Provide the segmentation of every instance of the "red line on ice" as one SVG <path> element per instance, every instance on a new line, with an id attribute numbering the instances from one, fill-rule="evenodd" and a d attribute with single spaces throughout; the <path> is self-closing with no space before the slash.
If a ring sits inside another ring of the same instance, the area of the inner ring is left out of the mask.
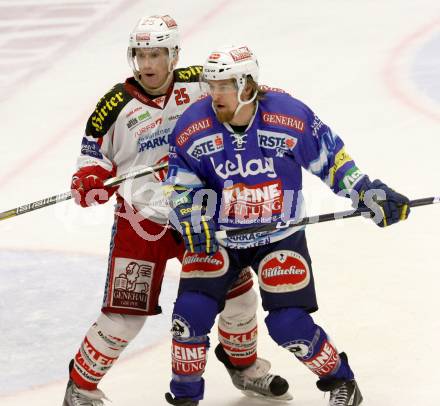
<path id="1" fill-rule="evenodd" d="M 397 73 L 399 69 L 397 65 L 404 54 L 412 46 L 439 28 L 440 24 L 440 18 L 436 18 L 435 20 L 421 27 L 401 40 L 393 50 L 389 56 L 383 71 L 384 80 L 391 93 L 409 108 L 418 112 L 430 118 L 435 121 L 440 121 L 440 114 L 420 104 L 420 99 L 414 99 L 401 87 L 399 81 L 395 78 L 399 77 Z"/>

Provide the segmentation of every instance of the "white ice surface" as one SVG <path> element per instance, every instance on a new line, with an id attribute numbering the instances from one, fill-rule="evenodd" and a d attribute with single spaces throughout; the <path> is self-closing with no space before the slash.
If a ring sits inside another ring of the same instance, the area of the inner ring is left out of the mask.
<path id="1" fill-rule="evenodd" d="M 256 0 L 128 1 L 92 1 L 100 6 L 100 14 L 83 20 L 84 30 L 75 27 L 63 44 L 41 53 L 45 60 L 16 59 L 27 74 L 0 101 L 0 211 L 67 190 L 82 136 L 84 125 L 97 100 L 114 84 L 130 74 L 125 59 L 127 34 L 141 14 L 171 13 L 179 23 L 183 34 L 181 66 L 202 62 L 213 46 L 242 42 L 256 50 L 261 66 L 261 82 L 288 90 L 310 105 L 345 141 L 349 152 L 364 171 L 413 198 L 440 195 L 438 160 L 440 145 L 440 3 L 436 0 L 362 0 L 276 0 L 268 2 Z M 440 209 L 439 205 L 414 209 L 408 221 L 384 230 L 361 218 L 310 226 L 308 232 L 320 309 L 313 317 L 329 332 L 339 349 L 347 352 L 365 398 L 365 406 L 438 406 L 440 322 L 439 318 L 440 256 L 439 249 Z M 83 210 L 68 202 L 0 222 L 0 406 L 61 405 L 69 362 L 85 332 L 98 313 L 106 271 L 106 257 L 112 218 L 112 205 Z M 148 320 L 143 333 L 102 382 L 102 388 L 117 406 L 164 405 L 163 394 L 168 389 L 170 370 L 168 323 L 177 280 L 178 265 L 171 263 L 162 294 L 163 315 Z M 273 370 L 290 380 L 296 406 L 325 406 L 326 401 L 315 387 L 315 377 L 288 353 L 269 340 L 261 311 L 259 353 L 272 361 Z M 265 403 L 245 398 L 232 387 L 223 368 L 211 355 L 206 372 L 207 390 L 203 405 L 250 406 Z M 348 208 L 348 202 L 334 196 L 318 179 L 305 175 L 305 187 L 310 215 Z M 55 1 L 0 1 L 0 33 L 10 35 L 11 18 L 5 20 L 4 7 L 13 4 L 53 4 Z M 19 33 L 36 14 L 30 13 L 15 28 Z M 6 54 L 0 49 L 0 68 L 7 65 Z M 11 80 L 18 76 L 11 66 Z"/>

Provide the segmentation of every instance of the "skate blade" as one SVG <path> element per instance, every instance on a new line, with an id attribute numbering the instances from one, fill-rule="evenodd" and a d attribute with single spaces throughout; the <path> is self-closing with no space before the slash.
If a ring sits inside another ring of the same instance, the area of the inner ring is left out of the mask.
<path id="1" fill-rule="evenodd" d="M 241 390 L 241 391 L 245 396 L 253 398 L 257 398 L 261 399 L 268 400 L 275 402 L 288 402 L 294 399 L 293 398 L 293 397 L 289 391 L 288 390 L 285 394 L 278 396 L 274 396 L 264 395 L 253 391 L 247 390 Z"/>

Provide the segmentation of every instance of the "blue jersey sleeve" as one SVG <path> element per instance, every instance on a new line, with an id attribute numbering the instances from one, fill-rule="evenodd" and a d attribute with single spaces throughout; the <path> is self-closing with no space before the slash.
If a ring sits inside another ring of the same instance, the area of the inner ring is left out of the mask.
<path id="1" fill-rule="evenodd" d="M 345 189 L 348 192 L 354 189 L 359 180 L 364 176 L 346 150 L 344 143 L 340 137 L 332 131 L 330 127 L 323 123 L 311 109 L 304 105 L 303 106 L 305 120 L 303 135 L 298 138 L 298 143 L 293 152 L 296 161 L 304 168 L 311 173 L 317 176 L 331 188 L 334 193 L 338 193 Z"/>

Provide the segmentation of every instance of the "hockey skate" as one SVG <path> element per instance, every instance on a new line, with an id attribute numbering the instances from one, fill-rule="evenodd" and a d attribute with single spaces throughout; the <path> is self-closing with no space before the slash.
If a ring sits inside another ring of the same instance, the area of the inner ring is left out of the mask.
<path id="1" fill-rule="evenodd" d="M 269 400 L 282 401 L 288 401 L 293 399 L 292 395 L 288 392 L 289 386 L 288 382 L 282 377 L 268 373 L 271 366 L 269 361 L 258 358 L 254 364 L 244 369 L 238 368 L 231 364 L 228 357 L 220 343 L 215 349 L 215 353 L 219 361 L 224 364 L 228 372 L 235 387 L 243 392 L 247 396 L 264 398 Z"/>
<path id="2" fill-rule="evenodd" d="M 173 398 L 172 394 L 170 393 L 166 393 L 165 396 L 166 401 L 170 404 L 172 405 L 181 406 L 196 406 L 198 405 L 198 401 L 195 401 L 187 398 L 179 399 Z"/>
<path id="3" fill-rule="evenodd" d="M 316 383 L 319 390 L 326 392 L 330 392 L 330 397 L 328 406 L 357 406 L 361 404 L 363 399 L 362 395 L 357 384 L 355 380 L 329 379 L 322 379 Z M 341 353 L 340 356 L 347 361 L 347 357 L 345 353 Z"/>
<path id="4" fill-rule="evenodd" d="M 330 392 L 330 398 L 328 406 L 356 406 L 360 405 L 363 399 L 362 395 L 355 380 L 345 381 L 336 379 L 329 381 L 318 381 L 317 384 L 318 388 L 321 390 Z"/>
<path id="5" fill-rule="evenodd" d="M 72 380 L 69 380 L 67 386 L 63 404 L 62 406 L 104 406 L 103 400 L 107 399 L 102 391 L 98 389 L 91 391 L 83 390 L 76 386 Z"/>
<path id="6" fill-rule="evenodd" d="M 108 400 L 102 391 L 98 389 L 91 391 L 80 389 L 70 378 L 69 380 L 66 389 L 64 400 L 62 406 L 104 406 L 103 399 Z M 73 367 L 74 362 L 72 359 L 69 364 L 69 375 Z"/>

